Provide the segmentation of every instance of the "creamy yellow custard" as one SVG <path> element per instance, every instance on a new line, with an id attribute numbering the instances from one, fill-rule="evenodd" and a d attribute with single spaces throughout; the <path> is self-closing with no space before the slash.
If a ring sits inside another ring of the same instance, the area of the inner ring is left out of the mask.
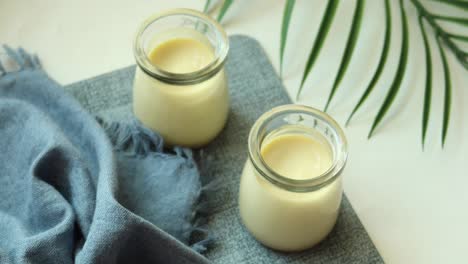
<path id="1" fill-rule="evenodd" d="M 286 134 L 275 137 L 262 146 L 261 154 L 265 162 L 277 173 L 292 179 L 302 180 L 309 179 L 322 174 L 332 166 L 333 160 L 332 154 L 328 145 L 325 143 L 315 140 L 311 137 L 298 134 Z"/>
<path id="2" fill-rule="evenodd" d="M 166 41 L 158 45 L 150 52 L 149 57 L 151 63 L 164 70 L 173 73 L 188 73 L 197 71 L 202 69 L 214 60 L 215 56 L 213 50 L 205 44 L 193 38 L 175 38 Z"/>
<path id="3" fill-rule="evenodd" d="M 143 124 L 160 133 L 169 145 L 180 145 L 190 147 L 197 147 L 207 144 L 222 130 L 227 119 L 229 106 L 227 82 L 224 69 L 220 69 L 217 73 L 205 80 L 191 84 L 175 84 L 168 81 L 162 81 L 150 76 L 137 66 L 134 83 L 133 102 L 133 107 L 135 115 Z M 170 73 L 179 74 L 193 73 L 202 70 L 215 60 L 215 52 L 203 35 L 195 30 L 185 29 L 174 29 L 158 38 L 162 41 L 154 41 L 154 47 L 148 54 L 149 61 L 159 69 Z"/>
<path id="4" fill-rule="evenodd" d="M 327 185 L 316 190 L 307 192 L 297 192 L 284 189 L 277 186 L 261 176 L 253 166 L 249 159 L 245 165 L 241 178 L 239 199 L 240 213 L 243 223 L 256 239 L 267 246 L 281 251 L 294 251 L 301 250 L 311 247 L 324 239 L 334 226 L 338 215 L 342 193 L 342 184 L 340 176 Z M 333 153 L 327 141 L 318 133 L 312 137 L 308 135 L 295 133 L 296 134 L 283 134 L 266 139 L 261 148 L 261 155 L 264 161 L 273 171 L 289 179 L 302 180 L 312 179 L 321 175 L 331 168 L 333 164 Z"/>

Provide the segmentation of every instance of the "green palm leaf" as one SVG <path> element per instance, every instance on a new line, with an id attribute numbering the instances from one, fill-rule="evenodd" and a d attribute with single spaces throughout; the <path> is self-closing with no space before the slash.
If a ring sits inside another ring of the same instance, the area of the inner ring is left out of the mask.
<path id="1" fill-rule="evenodd" d="M 430 111 L 432 92 L 432 62 L 430 48 L 427 37 L 422 18 L 422 16 L 419 16 L 419 23 L 421 30 L 425 49 L 426 63 L 426 81 L 424 97 L 423 111 L 422 124 L 422 145 L 424 149 L 424 146 L 427 129 L 429 121 Z"/>
<path id="2" fill-rule="evenodd" d="M 361 26 L 362 16 L 365 4 L 365 0 L 358 0 L 356 6 L 353 19 L 344 54 L 341 61 L 340 67 L 337 74 L 332 88 L 326 104 L 324 110 L 327 111 L 329 105 L 346 71 L 352 56 L 358 37 Z"/>
<path id="3" fill-rule="evenodd" d="M 435 19 L 442 20 L 455 23 L 460 24 L 464 26 L 467 26 L 468 24 L 468 19 L 456 17 L 447 16 L 437 15 L 433 15 L 434 20 Z"/>
<path id="4" fill-rule="evenodd" d="M 211 4 L 211 0 L 207 0 L 205 3 L 205 5 L 203 9 L 203 12 L 206 13 L 207 13 L 209 8 Z"/>
<path id="5" fill-rule="evenodd" d="M 408 50 L 409 43 L 408 36 L 408 23 L 403 4 L 403 0 L 400 0 L 400 10 L 402 21 L 402 29 L 403 33 L 402 38 L 402 45 L 398 67 L 397 72 L 391 86 L 381 107 L 374 121 L 368 136 L 369 139 L 389 109 L 393 102 L 400 88 L 401 83 L 404 75 L 407 64 Z"/>
<path id="6" fill-rule="evenodd" d="M 283 65 L 283 59 L 285 46 L 289 27 L 292 12 L 295 4 L 295 0 L 287 0 L 285 6 L 283 16 L 281 32 L 280 47 L 280 74 L 282 77 Z"/>
<path id="7" fill-rule="evenodd" d="M 298 98 L 303 87 L 305 81 L 316 60 L 325 40 L 334 17 L 339 1 L 335 0 L 329 0 L 323 17 L 319 29 L 319 31 L 314 42 L 313 46 L 307 61 L 305 69 L 303 75 L 300 87 L 297 93 L 296 100 Z"/>
<path id="8" fill-rule="evenodd" d="M 448 129 L 450 117 L 451 99 L 451 81 L 449 69 L 445 53 L 441 42 L 439 38 L 437 38 L 437 42 L 438 44 L 441 57 L 443 64 L 445 83 L 444 107 L 443 117 L 442 138 L 442 147 L 444 146 Z"/>
<path id="9" fill-rule="evenodd" d="M 468 29 L 468 19 L 463 16 L 452 16 L 436 14 L 429 12 L 420 0 L 410 0 L 417 11 L 419 16 L 419 22 L 425 50 L 426 68 L 426 74 L 422 120 L 422 147 L 424 148 L 429 123 L 433 88 L 432 81 L 433 73 L 431 51 L 424 20 L 434 30 L 443 66 L 445 79 L 444 101 L 442 133 L 442 146 L 444 146 L 449 126 L 452 91 L 450 74 L 444 46 L 451 51 L 463 67 L 468 70 L 468 52 L 463 50 L 456 41 L 468 41 L 468 35 L 461 33 L 451 33 L 438 24 L 442 22 L 456 23 Z M 398 67 L 388 90 L 371 126 L 368 136 L 370 138 L 380 124 L 391 107 L 399 91 L 406 72 L 409 48 L 409 37 L 408 20 L 402 0 L 399 0 L 399 8 L 401 16 L 402 32 L 401 49 L 398 61 Z M 365 4 L 364 0 L 357 0 L 355 9 L 344 52 L 329 95 L 325 107 L 325 111 L 328 109 L 349 66 L 359 35 Z M 307 78 L 311 72 L 325 42 L 334 19 L 339 0 L 329 0 L 321 20 L 318 31 L 308 57 L 297 94 L 298 99 Z M 371 80 L 347 120 L 345 125 L 348 125 L 352 118 L 368 98 L 374 89 L 382 74 L 386 64 L 390 49 L 392 22 L 390 0 L 384 0 L 385 6 L 385 38 L 377 67 Z M 296 0 L 286 0 L 283 12 L 280 41 L 280 73 L 282 76 L 285 48 L 292 14 Z M 468 10 L 468 0 L 433 0 L 459 9 Z M 217 19 L 221 21 L 234 0 L 223 0 Z M 204 10 L 208 10 L 212 0 L 207 0 Z"/>
<path id="10" fill-rule="evenodd" d="M 432 0 L 435 1 L 443 3 L 450 5 L 467 10 L 468 10 L 468 3 L 467 1 L 459 0 Z"/>
<path id="11" fill-rule="evenodd" d="M 389 0 L 385 0 L 385 34 L 383 48 L 380 57 L 379 63 L 371 81 L 365 90 L 363 94 L 357 104 L 352 111 L 346 122 L 347 126 L 354 115 L 364 102 L 370 94 L 374 88 L 380 76 L 383 71 L 384 65 L 385 65 L 389 50 L 391 35 L 391 25 L 392 21 L 390 5 Z"/>
<path id="12" fill-rule="evenodd" d="M 218 15 L 217 20 L 220 22 L 224 16 L 231 5 L 233 1 L 234 0 L 224 0 L 223 5 L 222 5 Z"/>
<path id="13" fill-rule="evenodd" d="M 464 41 L 468 41 L 468 36 L 459 35 L 457 34 L 452 34 L 450 33 L 446 35 L 449 35 L 447 36 L 453 39 Z"/>
<path id="14" fill-rule="evenodd" d="M 452 41 L 450 32 L 449 34 L 442 28 L 439 25 L 436 21 L 433 14 L 432 14 L 427 10 L 425 8 L 419 1 L 415 0 L 410 0 L 414 5 L 418 11 L 434 29 L 436 34 L 440 37 L 447 46 L 455 55 L 464 68 L 468 70 L 467 53 L 461 49 Z M 444 2 L 446 1 L 438 0 L 448 4 L 450 1 Z"/>

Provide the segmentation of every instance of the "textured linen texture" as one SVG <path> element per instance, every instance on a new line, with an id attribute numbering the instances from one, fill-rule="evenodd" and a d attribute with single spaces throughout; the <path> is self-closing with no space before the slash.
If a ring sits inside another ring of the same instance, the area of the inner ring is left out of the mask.
<path id="1" fill-rule="evenodd" d="M 48 77 L 40 67 L 39 62 L 22 50 L 16 51 L 6 48 L 9 57 L 19 63 L 20 71 L 7 72 L 0 66 L 0 263 L 208 263 L 209 261 L 181 242 L 188 243 L 191 233 L 201 229 L 190 225 L 201 189 L 200 177 L 190 149 L 175 148 L 169 153 L 162 151 L 163 142 L 159 136 L 135 123 L 108 123 L 101 121 L 101 126 L 74 98 Z M 195 249 L 202 250 L 207 240 L 202 240 L 193 245 Z"/>
<path id="2" fill-rule="evenodd" d="M 230 40 L 230 54 L 226 65 L 229 82 L 231 109 L 228 121 L 222 133 L 209 145 L 195 152 L 200 169 L 202 181 L 207 182 L 215 178 L 221 188 L 207 197 L 213 209 L 208 217 L 207 227 L 215 236 L 217 245 L 207 252 L 207 257 L 216 263 L 228 264 L 249 263 L 384 263 L 345 196 L 343 200 L 340 215 L 333 231 L 322 243 L 312 249 L 298 253 L 282 253 L 265 248 L 251 237 L 240 221 L 238 210 L 238 190 L 241 171 L 247 158 L 247 139 L 250 128 L 259 116 L 273 107 L 291 102 L 272 66 L 258 42 L 245 36 L 232 36 Z M 86 108 L 95 113 L 99 113 L 109 119 L 131 119 L 131 93 L 134 70 L 134 65 L 127 68 L 76 83 L 66 87 Z"/>

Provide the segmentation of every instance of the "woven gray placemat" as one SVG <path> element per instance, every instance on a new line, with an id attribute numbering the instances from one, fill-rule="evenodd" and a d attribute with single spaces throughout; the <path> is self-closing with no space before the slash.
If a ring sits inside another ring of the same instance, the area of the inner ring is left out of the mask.
<path id="1" fill-rule="evenodd" d="M 231 101 L 230 115 L 225 129 L 213 142 L 196 153 L 200 160 L 200 168 L 203 179 L 208 182 L 212 179 L 219 179 L 222 187 L 207 198 L 215 207 L 208 217 L 207 227 L 217 237 L 216 245 L 207 253 L 207 257 L 216 263 L 230 264 L 245 263 L 384 263 L 346 197 L 344 196 L 339 218 L 333 232 L 321 243 L 312 249 L 298 253 L 281 253 L 264 247 L 253 239 L 241 224 L 238 211 L 237 200 L 240 174 L 247 157 L 247 139 L 250 128 L 260 115 L 273 107 L 291 102 L 265 53 L 257 41 L 251 38 L 239 35 L 230 37 L 231 50 L 226 67 L 228 76 Z M 135 65 L 66 86 L 66 87 L 88 110 L 109 119 L 123 120 L 132 118 L 131 107 L 131 92 Z"/>

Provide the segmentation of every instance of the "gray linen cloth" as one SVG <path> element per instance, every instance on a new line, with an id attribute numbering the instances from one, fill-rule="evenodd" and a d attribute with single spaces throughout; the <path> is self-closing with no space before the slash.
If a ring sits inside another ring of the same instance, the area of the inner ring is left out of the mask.
<path id="1" fill-rule="evenodd" d="M 202 190 L 198 171 L 190 149 L 178 148 L 163 152 L 163 141 L 159 136 L 135 123 L 109 123 L 96 119 L 81 107 L 79 102 L 48 77 L 39 65 L 39 61 L 22 50 L 15 51 L 6 47 L 7 54 L 21 67 L 18 71 L 8 72 L 0 65 L 0 263 L 207 263 L 208 260 L 186 245 L 192 233 L 203 233 L 203 229 L 193 224 L 198 199 Z M 191 246 L 196 250 L 203 250 L 210 239 L 201 239 Z"/>
<path id="2" fill-rule="evenodd" d="M 239 217 L 237 200 L 240 174 L 247 157 L 247 137 L 251 126 L 261 114 L 278 105 L 291 103 L 279 78 L 262 48 L 256 40 L 245 36 L 230 36 L 230 53 L 226 66 L 228 77 L 231 102 L 231 109 L 228 121 L 222 133 L 207 146 L 194 152 L 200 171 L 202 182 L 218 181 L 219 189 L 214 192 L 207 192 L 205 197 L 211 209 L 208 213 L 207 228 L 215 237 L 215 245 L 206 254 L 209 259 L 216 263 L 229 264 L 254 263 L 384 263 L 346 197 L 344 196 L 339 219 L 332 233 L 320 244 L 312 249 L 296 253 L 281 253 L 266 248 L 253 239 L 242 225 Z M 135 66 L 132 66 L 86 80 L 64 87 L 69 91 L 91 112 L 113 120 L 132 120 L 131 92 Z M 345 169 L 344 177 L 347 177 Z"/>

